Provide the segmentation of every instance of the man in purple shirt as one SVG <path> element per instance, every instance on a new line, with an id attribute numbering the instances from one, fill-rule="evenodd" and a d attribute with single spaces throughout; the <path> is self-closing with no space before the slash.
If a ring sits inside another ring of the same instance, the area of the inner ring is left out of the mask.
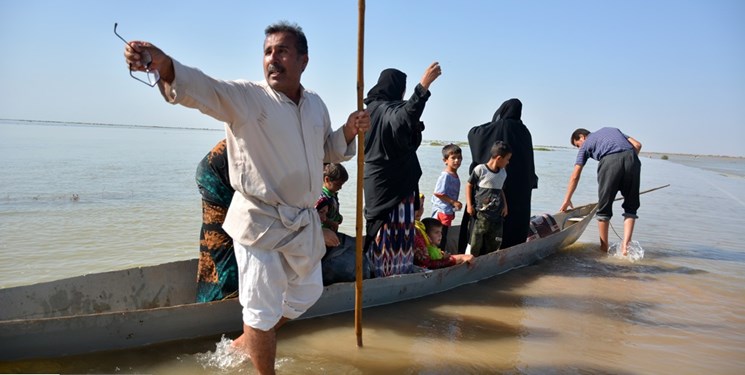
<path id="1" fill-rule="evenodd" d="M 560 211 L 565 211 L 569 208 L 574 208 L 571 198 L 577 186 L 584 166 L 589 158 L 599 161 L 597 176 L 598 184 L 598 209 L 597 213 L 600 236 L 601 251 L 608 252 L 608 234 L 613 202 L 619 190 L 624 198 L 622 206 L 624 210 L 624 238 L 621 244 L 622 255 L 627 255 L 627 249 L 632 237 L 637 211 L 640 205 L 639 198 L 640 176 L 641 165 L 638 155 L 642 146 L 640 142 L 622 133 L 619 129 L 607 127 L 593 132 L 580 128 L 575 130 L 571 137 L 571 144 L 579 149 L 575 164 Z"/>

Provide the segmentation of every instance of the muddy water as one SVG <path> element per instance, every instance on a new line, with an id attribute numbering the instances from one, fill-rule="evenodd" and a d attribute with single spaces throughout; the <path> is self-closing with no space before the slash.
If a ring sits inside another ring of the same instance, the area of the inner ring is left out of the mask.
<path id="1" fill-rule="evenodd" d="M 730 161 L 723 169 L 715 158 L 706 163 L 697 157 L 694 167 L 655 158 L 643 158 L 642 189 L 671 183 L 671 187 L 643 196 L 635 236 L 645 251 L 644 259 L 634 262 L 597 253 L 597 227 L 592 223 L 579 243 L 535 265 L 434 296 L 367 310 L 363 313 L 363 348 L 356 347 L 353 313 L 288 323 L 279 333 L 277 371 L 287 374 L 485 374 L 497 373 L 556 374 L 590 373 L 629 374 L 741 374 L 745 372 L 745 172 L 745 164 Z M 173 200 L 151 199 L 141 187 L 76 189 L 75 184 L 60 177 L 60 189 L 43 192 L 40 187 L 1 183 L 0 282 L 6 286 L 76 275 L 80 269 L 93 272 L 136 264 L 149 264 L 195 256 L 199 215 L 198 197 L 188 180 Z M 125 351 L 47 360 L 0 363 L 0 373 L 31 372 L 197 374 L 253 374 L 251 365 L 228 353 L 220 346 L 236 335 L 229 332 L 223 340 L 219 336 Z M 552 212 L 558 208 L 575 155 L 571 149 L 535 153 L 541 187 L 534 193 L 534 212 Z M 196 135 L 153 132 L 144 134 L 156 144 L 165 144 L 157 137 L 183 137 L 185 147 L 202 149 L 190 160 L 166 159 L 173 174 L 148 178 L 179 179 L 219 138 L 195 140 Z M 432 188 L 441 166 L 438 147 L 422 147 L 419 154 L 426 171 L 421 184 L 423 192 Z M 164 244 L 178 244 L 172 249 L 156 254 L 130 235 L 118 237 L 119 232 L 149 231 Z M 50 217 L 74 229 L 49 233 L 45 238 L 20 236 L 14 228 L 44 227 Z M 580 204 L 595 200 L 594 164 L 588 164 L 574 202 Z M 176 208 L 196 216 L 193 225 L 141 226 L 163 220 L 162 214 Z M 342 205 L 347 204 L 347 225 L 353 225 L 353 185 L 343 188 Z M 101 218 L 92 230 L 76 220 L 82 207 Z M 83 205 L 56 199 L 76 190 L 80 193 Z M 124 182 L 138 178 L 123 165 L 119 171 Z M 619 214 L 611 223 L 620 236 L 623 226 Z M 12 176 L 31 172 L 10 167 L 4 173 Z M 130 130 L 125 135 L 136 142 L 141 130 Z M 127 209 L 146 200 L 148 209 Z M 124 207 L 111 217 L 111 203 Z M 18 262 L 18 249 L 24 249 L 23 262 Z M 90 172 L 91 164 L 77 168 Z M 611 243 L 619 240 L 611 230 Z M 30 263 L 36 271 L 23 269 Z M 108 186 L 124 185 L 107 181 Z"/>

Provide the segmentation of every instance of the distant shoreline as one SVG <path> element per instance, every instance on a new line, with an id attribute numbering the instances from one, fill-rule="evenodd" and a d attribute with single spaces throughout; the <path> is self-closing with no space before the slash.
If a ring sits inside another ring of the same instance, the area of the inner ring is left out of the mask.
<path id="1" fill-rule="evenodd" d="M 93 127 L 106 127 L 129 128 L 143 128 L 185 130 L 197 130 L 220 131 L 225 130 L 222 128 L 201 128 L 197 127 L 175 126 L 144 125 L 128 124 L 97 123 L 91 122 L 80 122 L 62 121 L 40 120 L 10 119 L 0 118 L 0 123 L 6 122 L 23 123 L 27 123 L 36 125 L 57 126 L 70 126 Z"/>
<path id="2" fill-rule="evenodd" d="M 741 156 L 716 155 L 708 154 L 695 154 L 675 153 L 653 152 L 642 152 L 641 155 L 643 157 L 647 157 L 661 159 L 665 156 L 667 156 L 668 160 L 675 161 L 700 158 L 719 159 L 745 160 L 745 157 Z"/>
<path id="3" fill-rule="evenodd" d="M 80 126 L 89 127 L 108 127 L 131 128 L 151 128 L 164 129 L 197 130 L 222 131 L 222 128 L 208 128 L 198 127 L 176 126 L 143 125 L 133 124 L 120 124 L 104 123 L 42 120 L 12 119 L 0 118 L 0 123 L 4 122 L 27 123 L 38 125 Z M 714 159 L 729 159 L 733 161 L 745 160 L 745 156 L 735 156 L 704 154 L 671 153 L 659 152 L 642 152 L 640 156 L 658 159 L 662 159 L 666 156 L 668 160 L 685 164 L 688 162 L 701 158 Z M 457 144 L 463 147 L 468 147 L 468 141 L 463 141 L 424 140 L 429 146 L 439 146 L 451 143 Z M 534 145 L 535 151 L 549 151 L 553 149 L 573 149 L 567 146 Z"/>
<path id="4" fill-rule="evenodd" d="M 645 158 L 659 159 L 690 167 L 697 168 L 714 172 L 724 175 L 745 177 L 745 157 L 740 157 L 712 155 L 702 155 L 688 154 L 670 153 L 642 152 L 641 155 L 642 164 Z"/>

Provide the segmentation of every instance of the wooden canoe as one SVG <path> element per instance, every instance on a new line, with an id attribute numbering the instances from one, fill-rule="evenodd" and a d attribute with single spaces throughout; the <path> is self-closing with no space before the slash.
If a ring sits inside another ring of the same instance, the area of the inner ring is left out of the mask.
<path id="1" fill-rule="evenodd" d="M 92 274 L 30 285 L 0 289 L 0 360 L 55 357 L 137 347 L 153 344 L 240 331 L 242 327 L 241 308 L 237 298 L 207 303 L 195 303 L 197 259 L 192 259 L 151 266 Z M 562 230 L 551 235 L 476 258 L 472 264 L 381 278 L 364 280 L 363 303 L 364 308 L 394 303 L 442 292 L 529 265 L 575 242 L 581 235 L 594 215 L 597 205 L 591 204 L 553 215 Z M 354 310 L 355 285 L 351 282 L 327 286 L 318 302 L 300 318 L 304 319 Z"/>

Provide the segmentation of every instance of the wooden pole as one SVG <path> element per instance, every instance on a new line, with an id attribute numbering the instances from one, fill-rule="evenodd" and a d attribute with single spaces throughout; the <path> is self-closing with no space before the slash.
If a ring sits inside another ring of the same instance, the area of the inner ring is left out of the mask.
<path id="1" fill-rule="evenodd" d="M 363 267 L 363 199 L 364 155 L 364 136 L 361 134 L 357 134 L 357 193 L 356 226 L 356 278 L 355 309 L 355 331 L 357 339 L 357 346 L 362 348 L 362 307 L 363 297 L 362 293 L 363 283 L 363 277 L 362 273 Z M 363 70 L 364 42 L 364 26 L 365 0 L 359 0 L 358 26 L 357 81 L 357 111 L 363 110 L 363 100 L 364 78 Z"/>
<path id="2" fill-rule="evenodd" d="M 670 184 L 665 184 L 667 185 L 664 185 L 653 188 L 643 191 L 640 192 L 639 195 L 645 194 L 651 192 L 665 188 L 670 186 Z M 619 197 L 615 199 L 614 200 L 614 201 L 618 201 L 622 199 L 623 199 L 623 197 Z"/>

